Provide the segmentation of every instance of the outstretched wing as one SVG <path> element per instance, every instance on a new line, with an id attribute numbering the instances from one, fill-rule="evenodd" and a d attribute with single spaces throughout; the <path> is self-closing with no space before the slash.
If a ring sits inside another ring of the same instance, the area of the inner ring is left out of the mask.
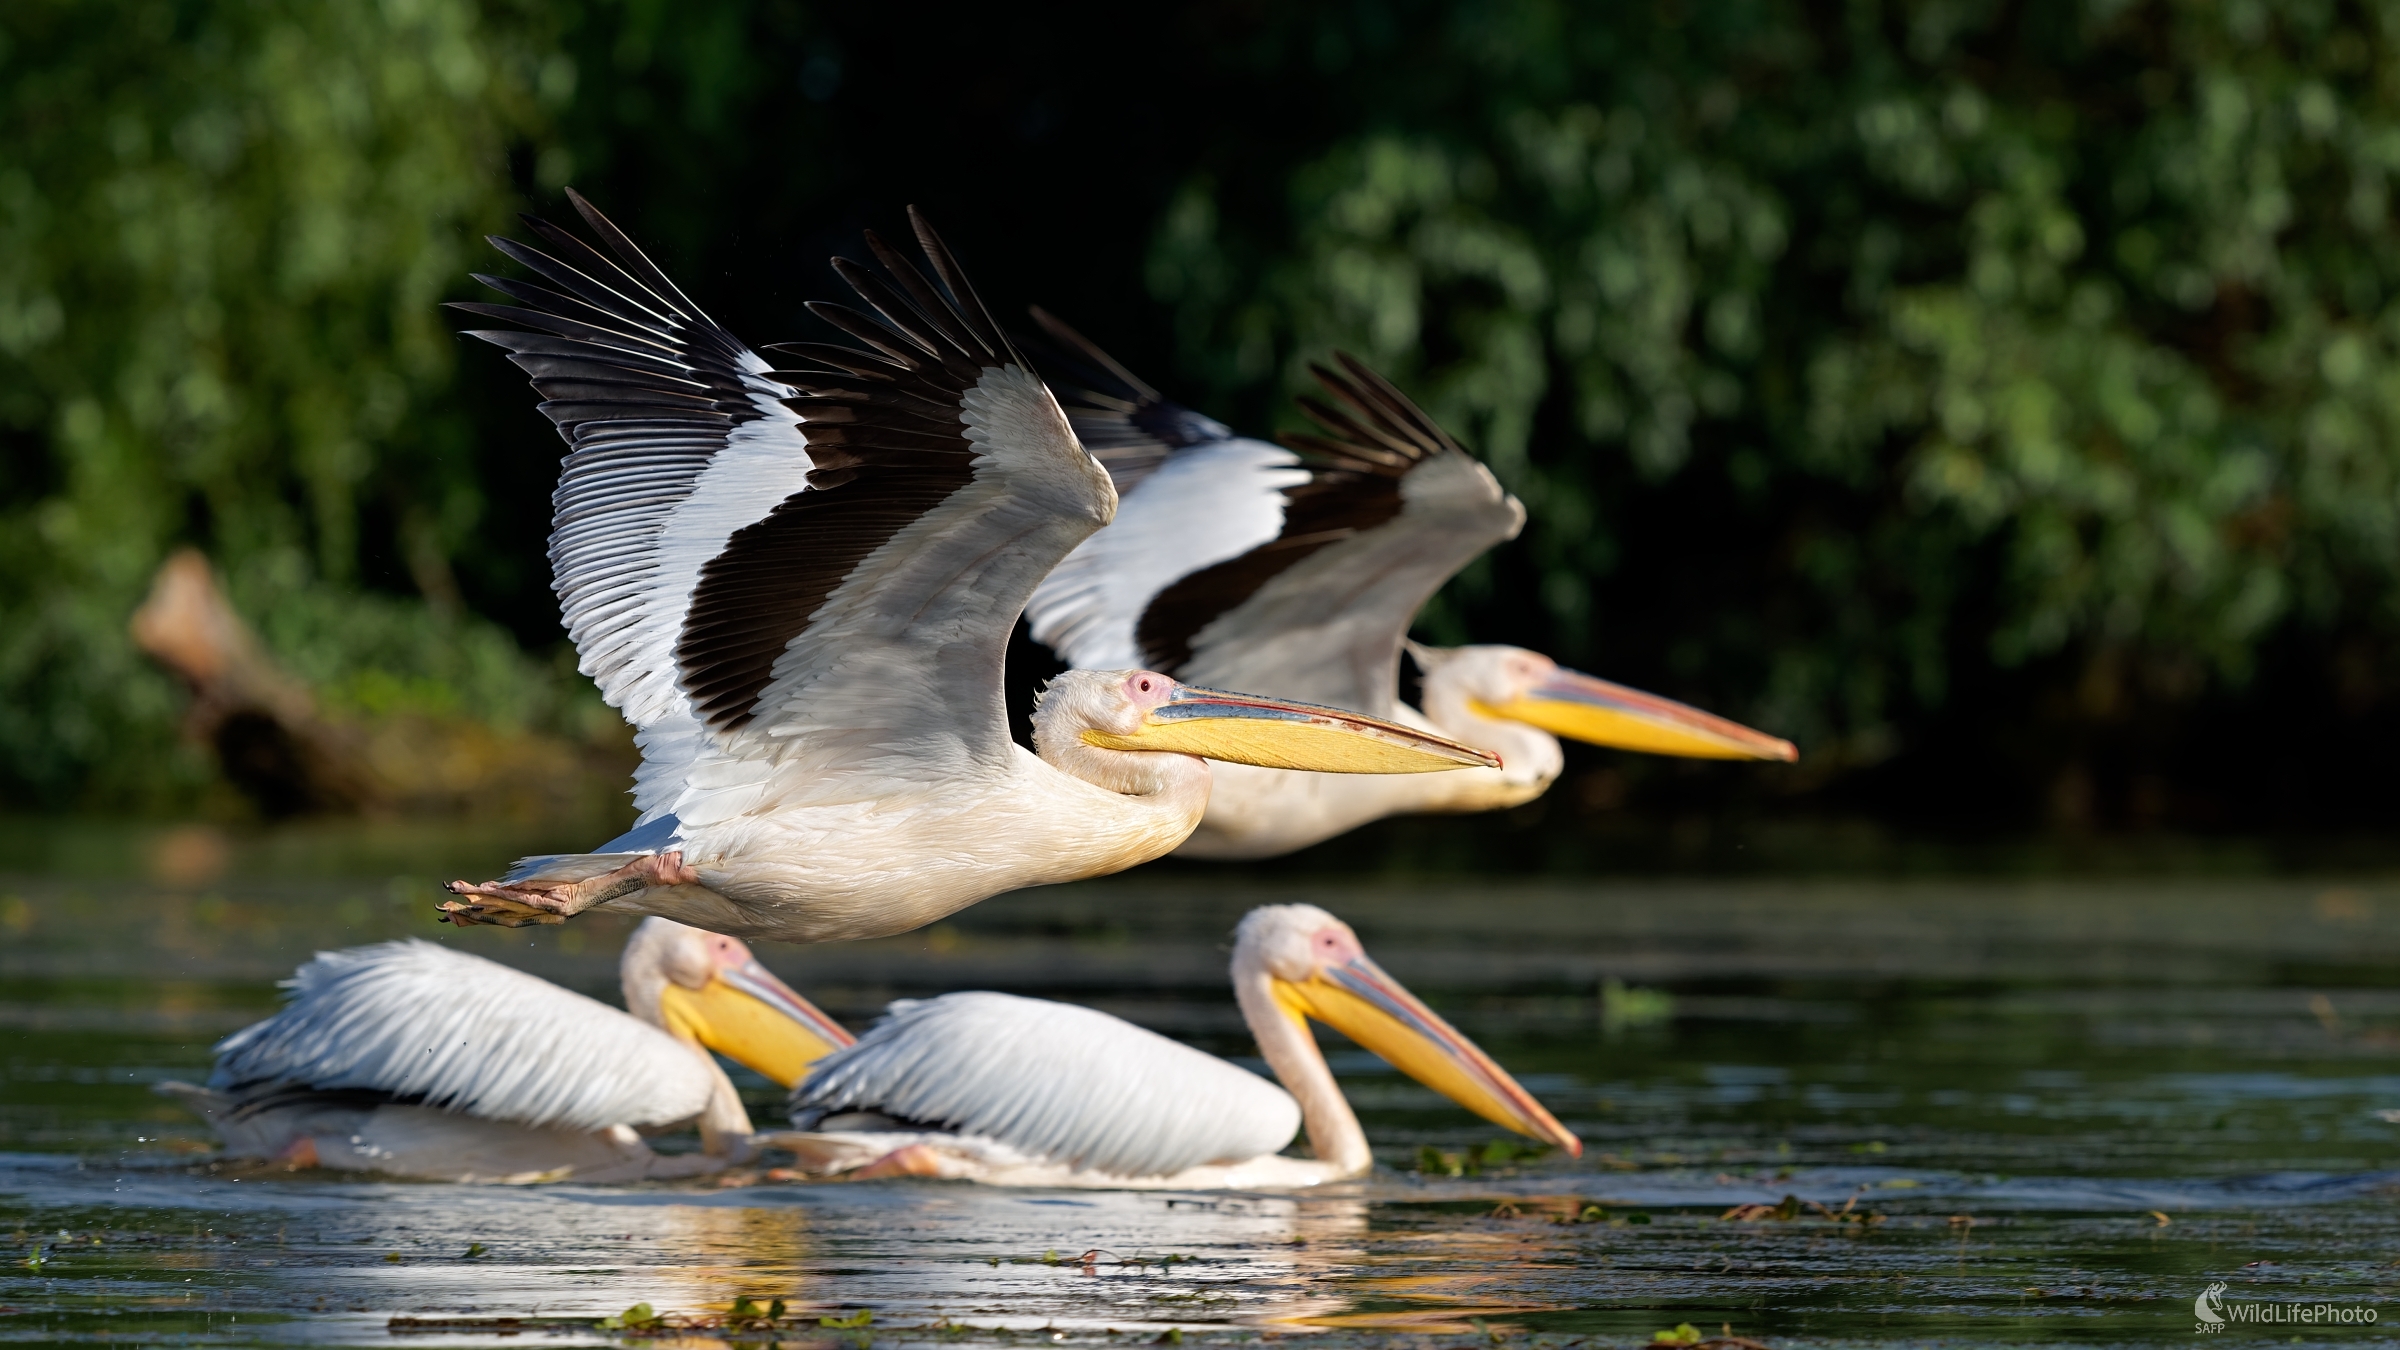
<path id="1" fill-rule="evenodd" d="M 778 371 L 707 318 L 580 197 L 576 206 L 616 259 L 535 221 L 554 253 L 494 242 L 560 290 L 487 278 L 524 305 L 476 307 L 546 334 L 482 333 L 527 368 L 570 446 L 555 507 L 554 577 L 585 667 L 640 729 L 645 761 L 635 793 L 645 822 L 674 832 L 810 797 L 841 800 L 1004 761 L 1011 752 L 998 679 L 1007 634 L 1038 578 L 1113 513 L 1116 498 L 1104 472 L 1076 442 L 1056 402 L 995 327 L 942 242 L 912 209 L 912 225 L 939 286 L 871 233 L 866 239 L 884 274 L 838 258 L 834 266 L 873 313 L 817 302 L 809 308 L 861 344 L 793 344 L 796 369 Z"/>
<path id="2" fill-rule="evenodd" d="M 1243 1161 L 1282 1150 L 1300 1128 L 1298 1105 L 1282 1088 L 1233 1064 L 1091 1009 L 988 992 L 970 992 L 896 1003 L 857 1043 L 820 1061 L 791 1097 L 797 1121 L 848 1111 L 871 1111 L 920 1127 L 988 1137 L 1045 1160 L 1130 1177 L 1163 1175 L 1206 1163 Z"/>
<path id="3" fill-rule="evenodd" d="M 1308 397 L 1300 402 L 1324 434 L 1290 437 L 1286 448 L 1228 434 L 1175 445 L 1155 436 L 1125 457 L 1139 468 L 1114 524 L 1078 548 L 1037 590 L 1028 611 L 1034 635 L 1076 667 L 1145 665 L 1194 683 L 1266 691 L 1390 717 L 1396 704 L 1398 656 L 1416 612 L 1461 567 L 1520 529 L 1524 511 L 1490 474 L 1397 389 L 1353 358 L 1340 354 L 1341 372 L 1311 367 L 1339 407 Z M 1054 337 L 1082 347 L 1121 376 L 1119 389 L 1072 394 L 1070 410 L 1080 433 L 1098 440 L 1107 426 L 1179 425 L 1159 409 L 1172 408 L 1079 337 L 1052 320 Z"/>
<path id="4" fill-rule="evenodd" d="M 483 958 L 415 939 L 320 953 L 286 982 L 291 1001 L 274 1015 L 220 1041 L 209 1087 L 246 1100 L 286 1089 L 367 1090 L 488 1119 L 584 1129 L 668 1124 L 698 1115 L 709 1101 L 712 1079 L 699 1056 L 661 1031 L 605 1004 Z"/>
<path id="5" fill-rule="evenodd" d="M 520 304 L 458 303 L 454 308 L 542 331 L 480 330 L 468 334 L 505 348 L 544 399 L 540 406 L 570 445 L 556 490 L 549 554 L 564 620 L 581 658 L 581 668 L 637 729 L 690 718 L 674 652 L 702 570 L 735 532 L 759 519 L 773 503 L 803 489 L 814 466 L 786 385 L 769 377 L 768 363 L 706 316 L 607 219 L 570 189 L 569 198 L 614 259 L 546 221 L 524 218 L 550 251 L 495 237 L 489 242 L 548 284 L 476 274 L 479 280 Z"/>
<path id="6" fill-rule="evenodd" d="M 1085 669 L 1155 668 L 1174 674 L 1138 641 L 1136 628 L 1150 602 L 1189 573 L 1244 555 L 1276 539 L 1284 524 L 1287 491 L 1307 485 L 1311 475 L 1293 450 L 1233 433 L 1220 423 L 1170 402 L 1067 324 L 1037 307 L 1030 312 L 1044 331 L 1042 352 L 1079 439 L 1108 467 L 1122 502 L 1116 524 L 1076 548 L 1038 587 L 1026 611 L 1031 634 L 1070 666 Z"/>

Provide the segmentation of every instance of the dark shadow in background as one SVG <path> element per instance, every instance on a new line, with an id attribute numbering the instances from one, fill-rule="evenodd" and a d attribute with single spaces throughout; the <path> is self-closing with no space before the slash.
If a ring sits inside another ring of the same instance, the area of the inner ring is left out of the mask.
<path id="1" fill-rule="evenodd" d="M 1269 431 L 1290 414 L 1272 380 L 1214 402 L 1179 387 L 1171 317 L 1143 283 L 1153 228 L 1180 186 L 1204 176 L 1226 217 L 1281 219 L 1291 172 L 1363 125 L 1437 132 L 1474 99 L 1444 45 L 1443 4 L 1400 0 L 1305 15 L 1252 3 L 956 8 L 730 3 L 671 10 L 589 3 L 557 10 L 580 77 L 564 121 L 574 183 L 628 230 L 718 319 L 755 345 L 823 335 L 801 303 L 841 293 L 827 257 L 858 253 L 861 227 L 904 233 L 906 204 L 928 210 L 1004 320 L 1038 301 L 1099 338 L 1133 369 L 1242 429 Z M 2193 701 L 2157 696 L 2173 675 L 2060 662 L 2002 669 L 1989 658 L 1987 616 L 1961 611 L 1943 638 L 1952 677 L 1943 699 L 1904 727 L 1904 751 L 1879 764 L 1777 768 L 1659 765 L 1578 753 L 1559 792 L 1523 820 L 1592 819 L 1875 820 L 1903 834 L 1968 841 L 2037 831 L 2370 834 L 2400 816 L 2400 786 L 2385 767 L 2400 749 L 2385 651 L 2291 633 L 2270 646 L 2250 687 Z M 1724 456 L 1702 453 L 1670 484 L 1634 484 L 1624 463 L 1600 463 L 1602 499 L 1642 503 L 1607 518 L 1621 564 L 1592 583 L 1601 626 L 1595 672 L 1706 705 L 1763 687 L 1766 660 L 1815 620 L 1791 605 L 1782 524 L 1805 515 L 1843 529 L 1841 502 L 1745 491 L 1724 476 Z M 477 407 L 479 473 L 496 523 L 458 580 L 466 602 L 540 649 L 560 640 L 541 539 L 560 445 L 512 370 L 491 351 L 465 352 L 458 395 Z M 1507 822 L 1396 824 L 1308 854 L 1295 867 L 1442 851 L 1513 867 L 1528 855 Z M 1479 639 L 1540 645 L 1549 625 L 1530 560 L 1501 550 L 1474 620 Z M 1011 651 L 1010 721 L 1019 734 L 1048 663 L 1019 636 Z M 572 215 L 525 156 L 514 166 L 525 194 L 553 219 Z M 1557 381 L 1541 424 L 1564 427 L 1574 415 Z M 1596 90 L 1534 91 L 1544 97 L 1609 98 Z"/>

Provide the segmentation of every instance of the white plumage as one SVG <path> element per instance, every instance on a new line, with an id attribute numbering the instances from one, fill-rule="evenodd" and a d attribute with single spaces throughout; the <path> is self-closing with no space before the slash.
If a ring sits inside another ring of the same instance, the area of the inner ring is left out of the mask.
<path id="1" fill-rule="evenodd" d="M 1078 668 L 1103 669 L 1148 666 L 1135 626 L 1150 600 L 1185 575 L 1240 556 L 1275 540 L 1284 522 L 1286 490 L 1309 481 L 1295 453 L 1263 441 L 1230 437 L 1192 445 L 1165 459 L 1122 494 L 1116 526 L 1099 532 L 1069 555 L 1038 587 L 1027 611 L 1032 636 Z M 1277 691 L 1307 698 L 1302 690 Z"/>
<path id="2" fill-rule="evenodd" d="M 1012 744 L 1000 687 L 1006 643 L 1034 585 L 1115 512 L 1116 490 L 921 217 L 917 240 L 940 285 L 870 233 L 881 273 L 837 258 L 834 266 L 872 313 L 813 301 L 809 308 L 858 344 L 791 343 L 792 369 L 776 369 L 700 311 L 615 227 L 577 196 L 573 202 L 609 254 L 541 221 L 528 221 L 550 251 L 493 241 L 543 282 L 481 278 L 522 304 L 462 307 L 536 331 L 479 330 L 528 374 L 570 449 L 555 500 L 553 579 L 585 669 L 637 727 L 636 828 L 592 853 L 525 859 L 501 882 L 452 882 L 445 914 L 456 923 L 554 923 L 607 901 L 729 934 L 820 942 L 904 932 L 1004 889 L 1108 873 L 1160 855 L 1189 833 L 1205 806 L 1208 770 L 1144 719 L 1181 695 L 1147 671 L 1071 671 L 1075 695 L 1045 699 L 1038 757 Z M 1489 763 L 1489 757 L 1415 732 L 1290 710 L 1279 721 L 1257 700 L 1203 709 L 1186 698 L 1168 716 L 1193 754 L 1287 764 L 1296 738 L 1326 767 Z M 1374 756 L 1333 745 L 1326 731 L 1381 743 Z M 1246 725 L 1194 737 L 1189 724 L 1205 715 Z"/>
<path id="3" fill-rule="evenodd" d="M 1299 1107 L 1284 1089 L 1235 1065 L 1092 1009 L 989 992 L 970 992 L 896 1003 L 856 1044 L 821 1061 L 793 1096 L 796 1123 L 803 1128 L 843 1112 L 869 1112 L 909 1125 L 997 1141 L 1032 1161 L 1127 1177 L 1164 1176 L 1197 1166 L 1240 1162 L 1281 1151 L 1301 1127 Z"/>
<path id="4" fill-rule="evenodd" d="M 1113 392 L 1080 390 L 1069 407 L 1070 419 L 1119 479 L 1120 507 L 1114 522 L 1078 547 L 1036 590 L 1027 609 L 1032 634 L 1072 666 L 1131 660 L 1196 683 L 1261 689 L 1386 717 L 1395 716 L 1398 660 L 1417 611 L 1457 570 L 1522 528 L 1524 509 L 1485 468 L 1386 382 L 1352 361 L 1348 377 L 1318 372 L 1350 410 L 1302 401 L 1333 435 L 1291 438 L 1298 451 L 1243 437 L 1167 402 L 1066 326 L 1036 311 L 1052 334 Z"/>
<path id="5" fill-rule="evenodd" d="M 1302 1018 L 1324 1020 L 1421 1081 L 1498 1124 L 1577 1152 L 1581 1143 L 1490 1058 L 1368 960 L 1347 924 L 1310 905 L 1254 909 L 1237 929 L 1230 974 L 1243 1017 L 1281 1087 L 1227 1063 L 1093 1010 L 981 991 L 898 1004 L 854 1046 L 822 1059 L 792 1095 L 794 1131 L 761 1135 L 762 1143 L 790 1150 L 805 1171 L 863 1179 L 892 1176 L 955 1178 L 1013 1186 L 1203 1190 L 1307 1187 L 1361 1175 L 1374 1165 L 1365 1134 Z M 1291 1157 L 1280 1152 L 1304 1126 L 1313 1157 Z"/>
<path id="6" fill-rule="evenodd" d="M 1548 658 L 1514 648 L 1418 649 L 1425 676 L 1422 713 L 1399 702 L 1399 661 L 1417 612 L 1457 571 L 1520 531 L 1525 511 L 1493 475 L 1400 391 L 1351 357 L 1313 371 L 1332 401 L 1299 400 L 1323 434 L 1289 436 L 1282 452 L 1175 406 L 1065 325 L 1036 310 L 1069 365 L 1081 366 L 1086 388 L 1069 390 L 1069 418 L 1116 476 L 1122 500 L 1115 522 L 1079 546 L 1034 593 L 1027 610 L 1032 635 L 1070 665 L 1131 660 L 1197 684 L 1262 689 L 1438 730 L 1500 757 L 1500 767 L 1434 777 L 1328 777 L 1270 767 L 1234 766 L 1216 774 L 1205 820 L 1176 852 L 1206 858 L 1275 857 L 1394 813 L 1502 809 L 1541 795 L 1565 764 L 1552 730 L 1651 752 L 1768 759 L 1793 757 L 1790 745 L 1668 701 L 1559 669 Z M 1571 708 L 1533 709 L 1544 698 Z"/>
<path id="7" fill-rule="evenodd" d="M 614 1125 L 655 1126 L 693 1118 L 707 1106 L 714 1082 L 707 1063 L 669 1035 L 615 1008 L 491 961 L 417 939 L 320 953 L 285 982 L 292 999 L 281 1011 L 220 1041 L 210 1089 L 234 1097 L 263 1096 L 285 1088 L 370 1090 L 434 1108 L 527 1126 L 598 1130 Z"/>

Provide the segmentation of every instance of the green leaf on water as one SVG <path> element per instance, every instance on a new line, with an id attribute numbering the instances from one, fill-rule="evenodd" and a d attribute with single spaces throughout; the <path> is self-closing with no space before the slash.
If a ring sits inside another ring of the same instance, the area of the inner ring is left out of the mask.
<path id="1" fill-rule="evenodd" d="M 46 1255 L 41 1247 L 37 1245 L 29 1249 L 28 1254 L 20 1264 L 30 1269 L 39 1270 L 47 1261 Z"/>
<path id="2" fill-rule="evenodd" d="M 845 1319 L 826 1316 L 819 1319 L 820 1325 L 827 1328 L 850 1329 L 867 1327 L 873 1323 L 873 1314 L 871 1309 L 861 1308 Z"/>
<path id="3" fill-rule="evenodd" d="M 1181 1328 L 1170 1328 L 1154 1339 L 1152 1344 L 1173 1345 L 1180 1345 L 1184 1342 Z"/>
<path id="4" fill-rule="evenodd" d="M 399 1264 L 403 1262 L 403 1258 L 401 1254 L 395 1251 L 387 1253 L 382 1259 L 385 1263 L 394 1264 Z"/>
<path id="5" fill-rule="evenodd" d="M 621 1313 L 600 1320 L 597 1325 L 600 1329 L 609 1330 L 641 1329 L 653 1326 L 661 1320 L 648 1302 L 636 1303 Z"/>
<path id="6" fill-rule="evenodd" d="M 486 1255 L 489 1249 L 485 1245 L 479 1242 L 471 1242 L 463 1254 L 463 1259 L 473 1259 Z"/>
<path id="7" fill-rule="evenodd" d="M 1416 1169 L 1420 1174 L 1453 1177 L 1460 1177 L 1478 1169 L 1474 1156 L 1442 1151 L 1427 1145 L 1419 1148 L 1416 1161 Z"/>
<path id="8" fill-rule="evenodd" d="M 1061 1259 L 1056 1249 L 1047 1249 L 1041 1258 L 1042 1264 L 1053 1266 L 1061 1264 Z"/>
<path id="9" fill-rule="evenodd" d="M 1705 1339 L 1704 1334 L 1691 1323 L 1684 1321 L 1671 1330 L 1661 1330 L 1654 1332 L 1653 1345 L 1696 1345 Z"/>
<path id="10" fill-rule="evenodd" d="M 1611 978 L 1603 982 L 1601 994 L 1601 1016 L 1603 1032 L 1612 1037 L 1629 1028 L 1659 1024 L 1673 1020 L 1674 996 L 1663 991 L 1626 986 L 1621 980 Z"/>
<path id="11" fill-rule="evenodd" d="M 1877 1140 L 1851 1145 L 1850 1151 L 1855 1154 L 1866 1154 L 1881 1155 L 1887 1151 L 1887 1146 L 1884 1141 Z"/>

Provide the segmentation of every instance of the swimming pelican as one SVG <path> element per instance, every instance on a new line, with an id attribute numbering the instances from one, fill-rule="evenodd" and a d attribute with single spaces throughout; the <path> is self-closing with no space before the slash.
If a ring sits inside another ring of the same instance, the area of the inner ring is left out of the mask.
<path id="1" fill-rule="evenodd" d="M 653 917 L 636 929 L 619 961 L 626 1012 L 478 956 L 412 940 L 321 953 L 287 981 L 291 1000 L 281 1011 L 222 1040 L 208 1087 L 161 1085 L 213 1124 L 231 1156 L 453 1181 L 623 1180 L 694 1175 L 749 1159 L 752 1125 L 712 1049 L 790 1087 L 819 1056 L 853 1043 L 849 1033 L 767 971 L 740 941 Z M 688 1123 L 699 1129 L 704 1151 L 680 1156 L 653 1153 L 640 1134 Z"/>
<path id="2" fill-rule="evenodd" d="M 1116 511 L 1110 477 L 1076 440 L 1054 398 L 994 325 L 951 255 L 914 209 L 911 223 L 940 288 L 871 232 L 866 238 L 885 275 L 839 258 L 833 266 L 880 319 L 833 303 L 808 307 L 861 344 L 784 346 L 804 369 L 780 372 L 704 315 L 606 219 L 576 195 L 573 203 L 616 261 L 559 228 L 528 218 L 550 253 L 498 238 L 493 244 L 549 284 L 480 277 L 522 304 L 461 306 L 539 332 L 477 331 L 526 371 L 567 443 L 550 547 L 555 586 L 585 671 L 638 729 L 637 824 L 593 853 L 525 859 L 500 883 L 452 883 L 451 922 L 555 923 L 603 901 L 734 935 L 816 943 L 905 932 L 1003 890 L 1118 871 L 1168 852 L 1198 824 L 1209 792 L 1208 760 L 1349 772 L 1406 773 L 1495 763 L 1494 757 L 1416 728 L 1325 708 L 1190 687 L 1143 669 L 1071 670 L 1048 687 L 1037 717 L 1036 755 L 1013 745 L 999 684 L 1006 640 L 1037 580 Z"/>
<path id="3" fill-rule="evenodd" d="M 1216 773 L 1205 820 L 1176 853 L 1229 860 L 1282 855 L 1395 813 L 1484 811 L 1518 805 L 1544 793 L 1565 764 L 1557 736 L 1651 753 L 1704 758 L 1794 760 L 1793 745 L 1667 699 L 1575 672 L 1525 648 L 1484 644 L 1440 651 L 1405 641 L 1417 611 L 1460 568 L 1520 530 L 1525 511 L 1486 469 L 1394 386 L 1349 356 L 1338 356 L 1342 371 L 1311 367 L 1341 409 L 1308 397 L 1299 401 L 1325 434 L 1286 438 L 1292 449 L 1243 436 L 1162 396 L 1072 329 L 1037 308 L 1034 315 L 1085 376 L 1066 409 L 1079 436 L 1111 471 L 1122 500 L 1114 523 L 1081 544 L 1036 590 L 1027 610 L 1032 636 L 1074 667 L 1138 664 L 1200 683 L 1266 689 L 1415 725 L 1499 754 L 1499 767 L 1416 779 L 1382 776 L 1335 779 L 1273 767 L 1232 766 Z M 1422 714 L 1398 699 L 1399 657 L 1406 646 L 1424 673 Z"/>
<path id="4" fill-rule="evenodd" d="M 1314 1017 L 1490 1122 L 1580 1155 L 1581 1143 L 1490 1058 L 1369 960 L 1349 926 L 1318 907 L 1296 903 L 1254 909 L 1238 927 L 1230 972 L 1242 1014 L 1282 1088 L 1224 1061 L 1094 1010 L 984 991 L 897 1003 L 854 1045 L 822 1060 L 793 1094 L 795 1131 L 761 1135 L 762 1143 L 794 1152 L 807 1170 L 853 1176 L 913 1175 L 964 1178 L 1005 1185 L 1170 1189 L 1303 1187 L 1363 1175 L 1374 1163 L 1367 1139 L 1306 1024 Z M 1304 1124 L 1313 1158 L 1290 1158 L 1279 1153 Z"/>

